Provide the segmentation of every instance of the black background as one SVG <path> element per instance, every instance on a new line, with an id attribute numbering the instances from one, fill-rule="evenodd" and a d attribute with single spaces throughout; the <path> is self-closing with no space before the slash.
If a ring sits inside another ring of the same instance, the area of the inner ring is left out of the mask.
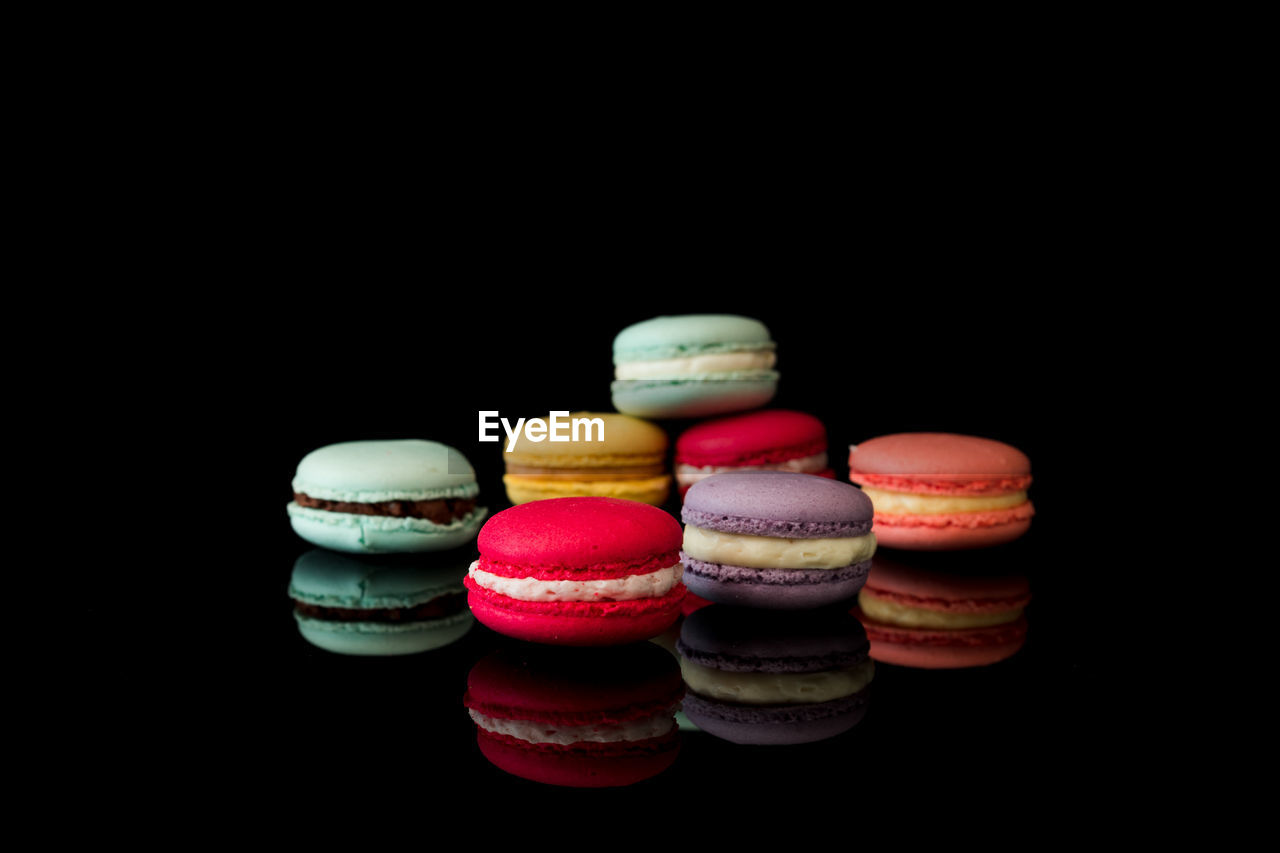
<path id="1" fill-rule="evenodd" d="M 299 768 L 317 762 L 332 774 L 368 770 L 422 786 L 433 794 L 517 793 L 533 802 L 564 793 L 506 775 L 482 759 L 462 701 L 468 668 L 492 647 L 512 642 L 477 624 L 462 642 L 429 654 L 389 659 L 344 658 L 312 648 L 297 634 L 285 590 L 293 561 L 311 547 L 293 534 L 284 510 L 297 460 L 317 446 L 354 439 L 422 437 L 457 446 L 476 467 L 483 503 L 494 513 L 508 505 L 501 485 L 502 445 L 477 442 L 477 411 L 497 410 L 509 418 L 545 415 L 549 410 L 610 410 L 611 340 L 625 325 L 664 313 L 741 313 L 766 322 L 777 345 L 780 384 L 773 406 L 806 410 L 825 421 L 836 476 L 846 479 L 848 445 L 889 431 L 940 430 L 987 436 L 1016 445 L 1032 458 L 1037 516 L 1025 538 L 1000 549 L 942 558 L 934 567 L 1027 574 L 1033 586 L 1028 645 L 1013 659 L 986 669 L 932 672 L 880 666 L 868 716 L 854 731 L 832 741 L 790 748 L 740 747 L 697 733 L 687 736 L 678 763 L 663 775 L 621 792 L 583 792 L 577 796 L 598 798 L 642 792 L 737 797 L 771 789 L 801 801 L 817 787 L 864 797 L 867 778 L 885 795 L 906 786 L 954 802 L 994 788 L 1033 807 L 1049 796 L 1047 785 L 1083 772 L 1099 660 L 1087 595 L 1078 585 L 1074 531 L 1082 428 L 1075 414 L 1090 397 L 1089 373 L 1067 356 L 1087 345 L 1074 328 L 1055 322 L 1050 301 L 1027 285 L 1024 271 L 980 274 L 955 260 L 959 245 L 926 247 L 941 257 L 925 276 L 890 265 L 877 276 L 812 266 L 795 245 L 785 258 L 766 252 L 758 266 L 739 259 L 717 273 L 642 261 L 625 269 L 579 268 L 563 275 L 530 257 L 527 271 L 508 261 L 503 285 L 457 278 L 385 280 L 373 268 L 358 276 L 346 256 L 323 276 L 353 279 L 330 298 L 302 299 L 244 330 L 249 366 L 237 379 L 238 415 L 253 440 L 226 439 L 238 449 L 226 460 L 248 500 L 235 572 L 245 594 L 221 605 L 236 614 L 237 640 L 217 650 L 218 670 L 234 684 L 228 730 L 263 778 L 291 785 Z M 673 439 L 685 422 L 662 422 Z"/>

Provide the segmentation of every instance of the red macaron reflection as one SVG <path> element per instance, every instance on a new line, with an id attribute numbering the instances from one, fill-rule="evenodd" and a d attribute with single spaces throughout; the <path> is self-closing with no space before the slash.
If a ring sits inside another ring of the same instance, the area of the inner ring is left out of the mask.
<path id="1" fill-rule="evenodd" d="M 889 559 L 879 554 L 873 558 L 871 571 L 852 612 L 865 627 L 871 646 L 871 658 L 879 662 L 917 668 L 950 669 L 990 665 L 1011 658 L 1024 646 L 1028 625 L 1024 610 L 1031 598 L 1029 580 L 1023 575 L 979 575 L 944 573 Z"/>
<path id="2" fill-rule="evenodd" d="M 480 660 L 470 672 L 464 703 L 477 727 L 477 742 L 482 755 L 495 766 L 512 775 L 540 783 L 572 787 L 614 787 L 631 785 L 657 775 L 673 764 L 680 748 L 675 714 L 684 693 L 679 667 L 672 655 L 654 643 L 642 642 L 608 649 L 573 649 L 526 645 L 501 649 Z"/>

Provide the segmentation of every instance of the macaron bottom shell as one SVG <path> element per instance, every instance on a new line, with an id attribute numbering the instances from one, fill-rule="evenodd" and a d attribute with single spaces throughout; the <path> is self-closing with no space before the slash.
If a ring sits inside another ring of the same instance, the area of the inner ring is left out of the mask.
<path id="1" fill-rule="evenodd" d="M 1008 543 L 1020 538 L 1031 528 L 1031 518 L 1016 518 L 1004 523 L 981 526 L 951 525 L 941 526 L 922 523 L 900 523 L 909 519 L 902 519 L 889 523 L 883 521 L 884 516 L 877 516 L 872 528 L 880 546 L 905 550 L 928 551 L 963 550 L 991 547 Z"/>
<path id="2" fill-rule="evenodd" d="M 637 417 L 654 419 L 667 418 L 694 418 L 749 410 L 764 406 L 772 400 L 777 390 L 777 376 L 757 378 L 714 380 L 702 379 L 678 380 L 614 380 L 611 386 L 613 406 L 620 412 Z"/>
<path id="3" fill-rule="evenodd" d="M 463 581 L 468 590 L 468 605 L 478 621 L 498 633 L 515 639 L 552 645 L 581 646 L 620 645 L 658 637 L 679 619 L 686 587 L 681 583 L 659 599 L 645 599 L 592 603 L 567 602 L 561 603 L 540 602 L 534 603 L 521 602 L 479 588 L 469 576 Z"/>
<path id="4" fill-rule="evenodd" d="M 871 567 L 871 559 L 839 569 L 761 569 L 717 564 L 694 559 L 682 553 L 681 560 L 684 566 L 683 580 L 690 593 L 708 601 L 729 605 L 781 610 L 799 610 L 827 606 L 854 599 L 865 584 Z"/>
<path id="5" fill-rule="evenodd" d="M 444 619 L 419 622 L 390 623 L 380 622 L 333 622 L 295 615 L 300 635 L 309 643 L 324 650 L 339 654 L 361 656 L 392 656 L 416 654 L 444 647 L 461 639 L 470 629 L 475 621 L 471 613 L 465 611 Z"/>
<path id="6" fill-rule="evenodd" d="M 488 512 L 480 507 L 466 518 L 449 525 L 438 525 L 423 519 L 353 514 L 312 510 L 290 502 L 288 509 L 293 529 L 302 539 L 317 546 L 347 553 L 364 554 L 411 553 L 446 550 L 464 545 L 475 538 Z"/>

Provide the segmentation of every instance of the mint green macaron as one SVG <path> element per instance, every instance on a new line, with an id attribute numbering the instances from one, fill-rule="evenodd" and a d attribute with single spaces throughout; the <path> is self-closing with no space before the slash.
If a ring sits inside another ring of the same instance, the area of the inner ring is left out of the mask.
<path id="1" fill-rule="evenodd" d="M 456 560 L 423 564 L 413 557 L 353 557 L 317 548 L 302 555 L 294 565 L 287 594 L 295 603 L 294 616 L 301 636 L 316 647 L 340 654 L 375 656 L 414 654 L 443 647 L 461 639 L 475 622 L 466 604 L 463 582 L 473 552 L 469 551 Z"/>
<path id="2" fill-rule="evenodd" d="M 301 460 L 292 483 L 295 499 L 286 506 L 294 531 L 306 541 L 323 547 L 351 553 L 401 553 L 451 549 L 474 539 L 488 511 L 476 505 L 479 491 L 473 467 L 459 451 L 442 443 L 416 439 L 403 440 L 357 441 L 332 444 L 313 451 Z"/>
<path id="3" fill-rule="evenodd" d="M 779 375 L 775 369 L 775 345 L 766 326 L 756 319 L 734 315 L 683 315 L 656 317 L 627 327 L 616 336 L 613 346 L 615 378 L 611 388 L 614 407 L 625 414 L 645 418 L 693 418 L 749 410 L 767 404 L 775 397 Z"/>

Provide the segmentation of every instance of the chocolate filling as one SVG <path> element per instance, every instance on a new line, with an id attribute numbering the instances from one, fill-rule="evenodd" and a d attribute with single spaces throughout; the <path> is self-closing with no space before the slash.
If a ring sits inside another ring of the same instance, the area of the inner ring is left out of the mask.
<path id="1" fill-rule="evenodd" d="M 391 609 L 356 609 L 318 606 L 297 601 L 295 609 L 298 614 L 313 619 L 336 622 L 368 622 L 395 623 L 436 620 L 461 612 L 466 599 L 464 593 L 450 593 L 411 608 Z"/>
<path id="2" fill-rule="evenodd" d="M 475 499 L 439 499 L 415 501 L 409 500 L 396 500 L 372 503 L 333 501 L 314 498 L 302 493 L 295 493 L 294 499 L 300 506 L 327 511 L 365 515 L 420 518 L 442 525 L 465 517 L 475 509 Z"/>

